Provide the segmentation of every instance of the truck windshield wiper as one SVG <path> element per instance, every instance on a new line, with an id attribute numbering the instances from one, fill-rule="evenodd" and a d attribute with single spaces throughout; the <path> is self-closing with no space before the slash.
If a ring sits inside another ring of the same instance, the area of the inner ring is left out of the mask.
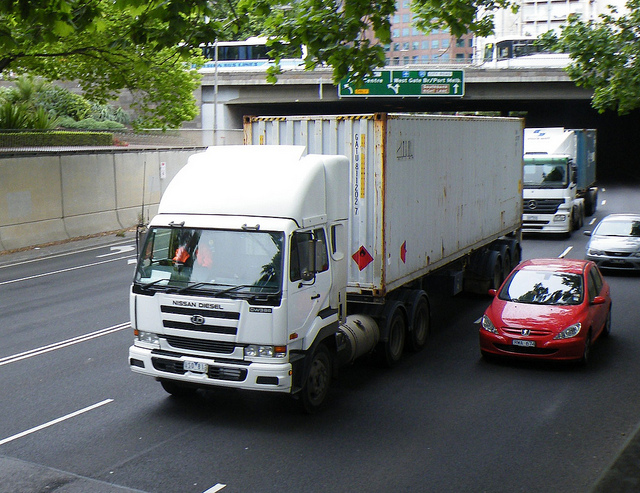
<path id="1" fill-rule="evenodd" d="M 183 293 L 183 292 L 203 286 L 225 286 L 224 284 L 220 284 L 213 282 L 206 282 L 202 281 L 204 282 L 197 282 L 193 284 L 191 284 L 177 290 L 176 292 L 179 293 Z"/>
<path id="2" fill-rule="evenodd" d="M 224 289 L 215 293 L 215 297 L 216 296 L 227 294 L 242 289 L 254 287 L 254 285 L 244 284 L 240 284 L 242 285 L 238 285 L 232 286 L 226 289 Z"/>
<path id="3" fill-rule="evenodd" d="M 139 283 L 140 285 L 143 289 L 147 289 L 161 282 L 162 281 L 168 281 L 168 279 L 163 279 L 165 278 L 161 279 L 158 279 L 154 281 L 147 283 Z"/>

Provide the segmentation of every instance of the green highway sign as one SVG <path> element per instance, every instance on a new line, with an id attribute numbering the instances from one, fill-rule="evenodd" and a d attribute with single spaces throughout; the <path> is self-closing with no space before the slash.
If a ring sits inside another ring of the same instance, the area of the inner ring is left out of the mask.
<path id="1" fill-rule="evenodd" d="M 393 70 L 383 69 L 375 71 L 360 84 L 351 83 L 348 78 L 341 81 L 339 87 L 339 97 L 403 97 L 464 96 L 464 70 L 435 69 L 421 70 Z"/>

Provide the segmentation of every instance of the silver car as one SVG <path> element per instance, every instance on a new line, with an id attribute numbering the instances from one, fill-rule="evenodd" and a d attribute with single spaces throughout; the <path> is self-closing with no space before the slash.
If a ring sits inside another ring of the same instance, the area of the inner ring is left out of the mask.
<path id="1" fill-rule="evenodd" d="M 586 259 L 594 261 L 600 268 L 622 270 L 640 270 L 640 214 L 612 214 L 605 217 L 596 227 L 593 232 L 585 230 L 584 234 L 591 237 L 586 248 Z"/>

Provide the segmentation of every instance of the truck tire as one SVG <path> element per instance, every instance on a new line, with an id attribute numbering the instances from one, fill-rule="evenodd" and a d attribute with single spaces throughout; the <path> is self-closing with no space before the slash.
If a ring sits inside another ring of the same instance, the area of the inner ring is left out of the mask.
<path id="1" fill-rule="evenodd" d="M 304 384 L 300 394 L 300 402 L 304 411 L 309 414 L 315 413 L 321 408 L 324 403 L 330 387 L 332 376 L 332 360 L 331 353 L 325 344 L 319 344 L 312 354 Z"/>
<path id="2" fill-rule="evenodd" d="M 508 245 L 509 251 L 510 270 L 509 272 L 519 264 L 521 260 L 521 247 L 517 239 L 509 238 L 504 238 L 502 239 L 496 240 L 495 244 L 504 244 Z"/>
<path id="3" fill-rule="evenodd" d="M 509 247 L 506 243 L 500 242 L 494 242 L 490 247 L 491 250 L 499 252 L 501 258 L 500 271 L 501 269 L 500 284 L 505 279 L 511 271 L 512 267 L 511 266 L 511 253 Z"/>
<path id="4" fill-rule="evenodd" d="M 416 291 L 410 306 L 410 328 L 408 340 L 408 346 L 411 351 L 416 352 L 420 351 L 426 344 L 430 331 L 430 308 L 428 298 L 424 291 Z"/>
<path id="5" fill-rule="evenodd" d="M 396 302 L 388 312 L 389 315 L 386 317 L 385 334 L 385 340 L 379 343 L 380 347 L 381 359 L 384 366 L 391 368 L 395 366 L 401 358 L 404 351 L 407 329 L 406 317 L 401 302 Z"/>

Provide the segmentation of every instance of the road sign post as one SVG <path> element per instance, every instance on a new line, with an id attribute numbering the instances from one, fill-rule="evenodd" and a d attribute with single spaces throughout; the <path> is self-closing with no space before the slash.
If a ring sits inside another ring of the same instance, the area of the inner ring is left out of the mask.
<path id="1" fill-rule="evenodd" d="M 351 82 L 348 78 L 341 81 L 339 87 L 339 98 L 358 97 L 428 97 L 439 96 L 460 97 L 464 96 L 464 70 L 433 69 L 427 70 L 394 70 L 382 69 L 375 71 L 368 77 L 358 84 Z"/>

